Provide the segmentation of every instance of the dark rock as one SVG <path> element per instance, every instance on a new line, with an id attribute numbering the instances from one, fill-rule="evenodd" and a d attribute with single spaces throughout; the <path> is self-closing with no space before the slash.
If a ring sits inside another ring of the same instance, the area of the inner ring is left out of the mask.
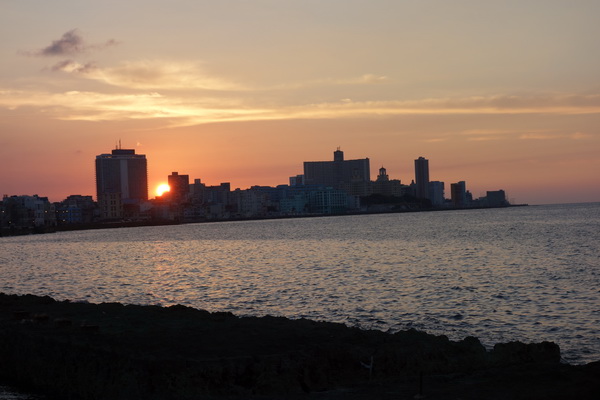
<path id="1" fill-rule="evenodd" d="M 70 326 L 72 325 L 72 321 L 70 319 L 64 318 L 56 318 L 54 321 L 54 323 L 58 326 Z"/>
<path id="2" fill-rule="evenodd" d="M 40 323 L 44 323 L 48 321 L 49 319 L 49 315 L 45 313 L 40 313 L 38 314 L 34 314 L 33 316 L 33 320 L 36 322 Z"/>
<path id="3" fill-rule="evenodd" d="M 558 345 L 552 342 L 545 342 L 539 343 L 526 344 L 519 342 L 513 342 L 496 344 L 491 353 L 491 359 L 494 364 L 499 365 L 508 365 L 528 363 L 556 363 L 560 362 L 560 349 Z"/>
<path id="4" fill-rule="evenodd" d="M 575 398 L 600 398 L 599 362 L 577 367 L 560 364 L 560 350 L 556 344 L 545 342 L 537 344 L 510 343 L 497 345 L 488 353 L 476 337 L 468 337 L 458 342 L 414 330 L 392 334 L 303 319 L 291 320 L 282 317 L 240 318 L 230 313 L 212 313 L 183 306 L 169 307 L 59 302 L 33 296 L 12 296 L 0 294 L 0 380 L 31 391 L 43 392 L 56 398 L 130 400 L 195 399 L 199 398 L 328 399 L 412 398 L 418 393 L 420 382 L 425 396 L 432 399 Z M 23 323 L 14 317 L 14 309 L 29 315 L 51 315 L 55 324 Z M 75 322 L 82 329 L 71 329 Z"/>
<path id="5" fill-rule="evenodd" d="M 30 318 L 30 313 L 27 311 L 22 310 L 18 310 L 13 312 L 13 319 L 18 320 L 22 320 Z"/>

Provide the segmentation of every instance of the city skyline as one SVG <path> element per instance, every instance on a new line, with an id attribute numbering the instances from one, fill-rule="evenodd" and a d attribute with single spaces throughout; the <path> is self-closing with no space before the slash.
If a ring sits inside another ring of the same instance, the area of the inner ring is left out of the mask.
<path id="1" fill-rule="evenodd" d="M 232 187 L 287 184 L 287 178 L 300 174 L 303 160 L 330 160 L 331 149 L 340 147 L 352 158 L 369 158 L 374 171 L 383 165 L 390 177 L 408 184 L 414 177 L 413 160 L 421 155 L 430 161 L 430 179 L 450 183 L 464 180 L 474 196 L 502 187 L 513 201 L 532 204 L 600 201 L 600 55 L 595 51 L 600 3 L 593 1 L 511 1 L 495 4 L 467 1 L 447 2 L 329 1 L 186 2 L 142 2 L 85 4 L 71 0 L 51 2 L 3 2 L 0 21 L 0 169 L 0 195 L 40 194 L 58 202 L 72 194 L 95 194 L 93 157 L 122 139 L 123 147 L 148 155 L 149 195 L 176 170 L 210 183 L 231 182 Z"/>
<path id="2" fill-rule="evenodd" d="M 160 199 L 163 194 L 168 192 L 172 196 L 177 196 L 184 181 L 186 186 L 191 185 L 189 175 L 173 172 L 154 187 L 150 187 L 147 172 L 148 161 L 145 154 L 136 154 L 135 149 L 123 149 L 120 140 L 110 152 L 95 156 L 95 201 L 104 209 L 110 204 L 122 206 L 123 201 L 138 204 L 153 199 Z M 366 185 L 376 184 L 381 177 L 370 179 L 369 158 L 349 160 L 344 160 L 344 153 L 339 146 L 333 153 L 333 161 L 303 161 L 303 174 L 287 177 L 284 182 L 271 185 L 250 184 L 247 188 L 236 188 L 236 190 L 246 190 L 256 187 L 294 186 L 299 185 L 330 187 L 342 190 L 352 196 L 366 196 L 372 193 Z M 407 182 L 391 177 L 404 187 L 415 185 L 415 198 L 430 199 L 429 184 L 442 184 L 441 192 L 443 196 L 445 182 L 435 180 L 429 181 L 429 160 L 419 156 L 414 162 L 413 176 Z M 61 199 L 53 199 L 45 193 L 33 193 L 6 194 L 2 196 L 40 196 L 48 199 L 52 202 L 61 202 L 73 196 L 83 196 L 80 193 L 72 193 Z M 378 173 L 385 172 L 385 180 L 390 180 L 386 168 L 382 165 Z M 504 189 L 486 188 L 479 197 L 483 197 L 491 191 Z M 450 186 L 455 183 L 448 183 L 448 194 L 442 197 L 450 201 Z M 230 186 L 230 181 L 225 181 L 218 184 Z M 345 182 L 347 186 L 339 186 L 337 182 Z M 423 167 L 425 171 L 425 181 L 419 179 L 423 177 Z M 194 177 L 197 181 L 201 181 L 201 177 Z M 301 177 L 302 183 L 296 182 Z M 83 195 L 93 197 L 89 193 Z M 116 195 L 119 199 L 115 204 Z M 463 193 L 465 183 L 463 179 Z"/>

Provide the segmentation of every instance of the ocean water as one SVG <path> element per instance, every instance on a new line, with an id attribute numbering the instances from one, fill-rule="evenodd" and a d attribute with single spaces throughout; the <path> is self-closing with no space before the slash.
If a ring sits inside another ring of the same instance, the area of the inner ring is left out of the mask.
<path id="1" fill-rule="evenodd" d="M 478 337 L 485 346 L 516 340 L 527 342 L 553 341 L 559 344 L 565 361 L 576 364 L 600 360 L 600 203 L 491 209 L 194 224 L 153 227 L 110 229 L 0 238 L 0 291 L 6 293 L 48 295 L 60 300 L 170 305 L 181 304 L 212 311 L 229 311 L 237 315 L 273 315 L 339 322 L 352 326 L 390 331 L 414 328 L 458 340 L 470 335 Z"/>

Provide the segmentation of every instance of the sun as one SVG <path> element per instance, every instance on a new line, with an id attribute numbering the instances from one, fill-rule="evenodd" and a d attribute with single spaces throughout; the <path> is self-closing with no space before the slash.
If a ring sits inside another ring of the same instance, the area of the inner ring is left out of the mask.
<path id="1" fill-rule="evenodd" d="M 157 197 L 158 196 L 162 196 L 165 192 L 169 192 L 170 190 L 170 186 L 167 184 L 166 184 L 163 183 L 158 185 L 155 191 Z"/>

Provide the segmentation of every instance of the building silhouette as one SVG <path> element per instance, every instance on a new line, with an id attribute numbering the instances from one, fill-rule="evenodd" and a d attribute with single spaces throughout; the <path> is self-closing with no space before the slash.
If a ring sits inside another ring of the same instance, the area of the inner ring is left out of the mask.
<path id="1" fill-rule="evenodd" d="M 486 191 L 485 204 L 487 206 L 494 207 L 498 207 L 507 206 L 510 204 L 506 198 L 506 194 L 504 190 L 499 190 L 495 191 Z"/>
<path id="2" fill-rule="evenodd" d="M 304 185 L 316 185 L 334 188 L 344 190 L 349 194 L 359 196 L 364 196 L 369 194 L 370 182 L 370 164 L 368 158 L 351 160 L 344 160 L 344 153 L 338 148 L 334 153 L 334 161 L 310 161 L 304 162 Z"/>
<path id="3" fill-rule="evenodd" d="M 119 148 L 112 150 L 111 154 L 103 154 L 96 156 L 96 178 L 97 200 L 101 209 L 101 216 L 105 219 L 124 218 L 126 209 L 138 205 L 144 201 L 148 200 L 147 160 L 145 155 L 135 153 L 134 149 L 123 149 Z"/>
<path id="4" fill-rule="evenodd" d="M 8 234 L 20 232 L 26 232 L 31 229 L 56 226 L 57 223 L 56 218 L 55 205 L 49 202 L 48 197 L 41 197 L 36 194 L 31 196 L 27 195 L 12 196 L 4 195 L 0 204 L 0 237 L 6 230 Z"/>
<path id="5" fill-rule="evenodd" d="M 168 184 L 170 188 L 168 194 L 172 201 L 178 202 L 182 201 L 186 201 L 189 193 L 190 192 L 189 175 L 181 175 L 177 172 L 172 172 L 172 174 L 168 176 Z"/>
<path id="6" fill-rule="evenodd" d="M 429 199 L 429 171 L 428 160 L 423 157 L 420 157 L 414 161 L 415 167 L 415 181 L 416 187 L 415 196 L 420 199 Z"/>
<path id="7" fill-rule="evenodd" d="M 462 208 L 467 206 L 468 196 L 467 198 L 466 181 L 459 181 L 459 182 L 451 184 L 451 200 L 454 207 L 458 208 Z"/>
<path id="8" fill-rule="evenodd" d="M 379 170 L 379 173 L 375 181 L 371 183 L 371 194 L 377 194 L 387 196 L 392 196 L 399 197 L 405 194 L 405 190 L 402 185 L 400 180 L 394 179 L 390 179 L 386 169 L 382 166 Z"/>
<path id="9" fill-rule="evenodd" d="M 72 224 L 91 223 L 94 219 L 96 206 L 93 200 L 92 196 L 70 195 L 66 199 L 59 203 L 56 203 L 56 212 L 59 224 Z"/>
<path id="10" fill-rule="evenodd" d="M 429 181 L 429 197 L 432 205 L 438 207 L 443 205 L 445 201 L 445 196 L 444 194 L 445 190 L 445 186 L 444 182 L 438 181 Z"/>

